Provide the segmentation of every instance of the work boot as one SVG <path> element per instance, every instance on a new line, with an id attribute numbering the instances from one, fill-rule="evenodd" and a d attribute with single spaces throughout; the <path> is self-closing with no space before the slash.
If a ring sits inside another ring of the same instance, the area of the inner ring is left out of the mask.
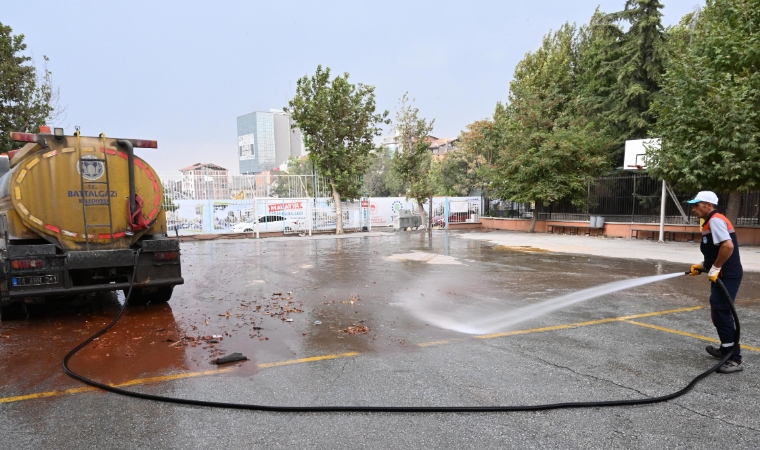
<path id="1" fill-rule="evenodd" d="M 725 355 L 721 352 L 721 347 L 717 347 L 710 345 L 708 345 L 705 349 L 710 355 L 718 359 L 722 359 Z"/>
<path id="2" fill-rule="evenodd" d="M 743 370 L 743 365 L 742 361 L 738 361 L 731 359 L 722 364 L 720 368 L 718 368 L 717 372 L 725 374 L 731 373 L 738 372 Z"/>

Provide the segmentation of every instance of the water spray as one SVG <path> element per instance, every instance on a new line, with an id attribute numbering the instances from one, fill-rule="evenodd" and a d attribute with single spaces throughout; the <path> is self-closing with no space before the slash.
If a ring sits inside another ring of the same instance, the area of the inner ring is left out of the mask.
<path id="1" fill-rule="evenodd" d="M 598 297 L 620 291 L 681 276 L 682 272 L 670 273 L 672 274 L 657 275 L 616 281 L 570 293 L 529 305 L 520 307 L 500 314 L 489 313 L 485 319 L 483 314 L 477 314 L 478 319 L 469 321 L 445 313 L 446 309 L 433 307 L 429 308 L 425 301 L 406 305 L 410 310 L 426 322 L 442 328 L 467 334 L 477 335 L 490 334 L 503 331 L 517 324 L 537 318 L 566 307 Z"/>
<path id="2" fill-rule="evenodd" d="M 740 341 L 740 323 L 730 295 L 720 279 L 716 281 L 721 289 L 730 308 L 735 324 L 735 344 L 731 351 L 717 364 L 697 376 L 683 388 L 671 394 L 649 398 L 587 402 L 572 402 L 534 405 L 500 406 L 427 407 L 369 406 L 281 406 L 231 403 L 195 400 L 147 394 L 126 390 L 94 381 L 72 371 L 68 366 L 69 360 L 82 348 L 115 325 L 123 314 L 132 292 L 133 275 L 124 304 L 116 317 L 111 323 L 79 345 L 67 355 L 63 362 L 64 369 L 67 374 L 87 384 L 109 392 L 131 397 L 168 403 L 219 408 L 277 412 L 377 412 L 400 413 L 487 412 L 502 412 L 533 411 L 570 408 L 625 406 L 657 403 L 671 400 L 687 393 L 700 381 L 714 372 L 732 356 Z M 681 275 L 677 273 L 640 279 L 638 280 L 650 280 L 636 285 L 644 284 Z M 572 302 L 560 301 L 561 296 L 545 306 L 559 308 Z M 623 288 L 617 287 L 613 292 Z"/>

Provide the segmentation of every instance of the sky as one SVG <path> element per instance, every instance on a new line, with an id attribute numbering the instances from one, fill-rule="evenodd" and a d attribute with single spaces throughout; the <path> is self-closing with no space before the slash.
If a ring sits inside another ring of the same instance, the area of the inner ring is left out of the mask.
<path id="1" fill-rule="evenodd" d="M 136 151 L 158 170 L 177 170 L 197 162 L 212 162 L 237 172 L 237 138 L 236 117 L 250 112 L 284 108 L 293 95 L 298 78 L 313 74 L 319 64 L 330 67 L 335 75 L 349 72 L 351 82 L 375 85 L 377 107 L 394 115 L 400 97 L 407 91 L 424 118 L 435 119 L 433 136 L 456 137 L 470 123 L 491 116 L 497 101 L 506 101 L 513 70 L 525 53 L 539 48 L 543 35 L 567 22 L 585 24 L 598 6 L 604 13 L 622 10 L 625 0 L 440 1 L 223 1 L 126 1 L 7 1 L 0 9 L 0 22 L 26 37 L 27 51 L 41 70 L 45 54 L 66 113 L 53 125 L 62 126 L 69 135 L 80 125 L 82 134 L 157 140 L 159 148 Z M 704 0 L 662 0 L 665 26 L 676 24 L 683 15 L 704 4 Z"/>

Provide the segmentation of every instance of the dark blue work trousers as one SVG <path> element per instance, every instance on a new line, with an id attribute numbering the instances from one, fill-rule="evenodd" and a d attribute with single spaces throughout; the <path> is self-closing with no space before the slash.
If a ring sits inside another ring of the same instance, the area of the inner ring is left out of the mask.
<path id="1" fill-rule="evenodd" d="M 721 342 L 721 352 L 725 355 L 735 346 L 736 350 L 733 356 L 733 360 L 742 361 L 739 345 L 735 343 L 735 325 L 730 306 L 727 303 L 725 295 L 719 285 L 711 282 L 711 290 L 710 301 L 712 321 L 716 328 Z M 742 279 L 740 276 L 739 278 L 721 278 L 722 281 L 731 297 L 731 303 L 735 301 Z"/>

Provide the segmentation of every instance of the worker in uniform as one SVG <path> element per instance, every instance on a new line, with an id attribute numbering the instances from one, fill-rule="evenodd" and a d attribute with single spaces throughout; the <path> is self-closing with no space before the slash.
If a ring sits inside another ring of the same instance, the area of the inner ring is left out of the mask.
<path id="1" fill-rule="evenodd" d="M 740 259 L 738 242 L 734 228 L 730 221 L 716 210 L 718 198 L 714 192 L 703 191 L 698 193 L 694 199 L 687 202 L 692 205 L 692 212 L 699 218 L 704 220 L 700 249 L 704 257 L 704 262 L 691 266 L 691 275 L 698 275 L 703 271 L 707 271 L 711 284 L 710 304 L 712 319 L 720 339 L 720 347 L 708 345 L 705 350 L 713 357 L 721 359 L 734 348 L 734 354 L 718 369 L 718 373 L 734 373 L 744 369 L 739 346 L 735 341 L 735 325 L 730 306 L 717 282 L 720 277 L 731 298 L 731 302 L 735 301 L 742 280 L 743 270 Z"/>

